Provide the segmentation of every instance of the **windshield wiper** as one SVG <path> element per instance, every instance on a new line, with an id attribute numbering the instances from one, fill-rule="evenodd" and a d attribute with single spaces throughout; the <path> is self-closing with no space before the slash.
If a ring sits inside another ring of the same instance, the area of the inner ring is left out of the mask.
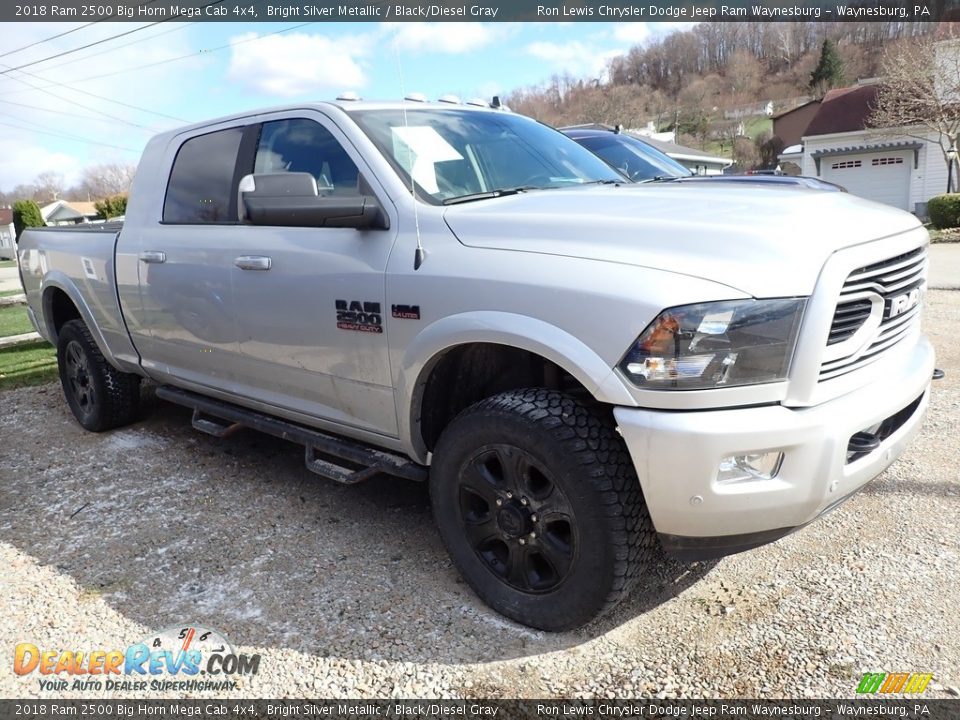
<path id="1" fill-rule="evenodd" d="M 603 180 L 598 180 L 581 183 L 578 185 L 595 185 L 593 184 L 602 185 L 621 185 L 627 181 L 621 180 L 617 180 L 605 179 Z"/>
<path id="2" fill-rule="evenodd" d="M 648 183 L 655 182 L 669 182 L 674 181 L 680 179 L 681 176 L 666 176 L 658 175 L 651 178 L 649 178 L 638 181 L 638 184 Z"/>
<path id="3" fill-rule="evenodd" d="M 542 188 L 530 186 L 523 186 L 519 187 L 498 189 L 491 191 L 487 191 L 449 198 L 442 201 L 442 205 L 450 205 L 486 199 L 495 198 L 519 194 L 531 190 L 537 190 Z"/>

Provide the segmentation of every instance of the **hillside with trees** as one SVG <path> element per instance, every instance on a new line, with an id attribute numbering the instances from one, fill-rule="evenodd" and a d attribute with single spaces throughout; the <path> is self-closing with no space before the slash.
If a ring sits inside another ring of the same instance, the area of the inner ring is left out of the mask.
<path id="1" fill-rule="evenodd" d="M 815 21 L 782 23 L 717 22 L 706 23 L 653 40 L 612 59 L 604 78 L 575 78 L 571 76 L 555 76 L 540 86 L 518 89 L 505 98 L 511 109 L 554 125 L 593 123 L 620 124 L 627 128 L 642 128 L 651 124 L 656 131 L 675 131 L 678 143 L 731 156 L 743 168 L 769 164 L 780 150 L 772 144 L 769 111 L 782 112 L 824 94 L 829 89 L 879 75 L 885 52 L 937 31 L 934 23 L 887 22 L 849 23 Z"/>

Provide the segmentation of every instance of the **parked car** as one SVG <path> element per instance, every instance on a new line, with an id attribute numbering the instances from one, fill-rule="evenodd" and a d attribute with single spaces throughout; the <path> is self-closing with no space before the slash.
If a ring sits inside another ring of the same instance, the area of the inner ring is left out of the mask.
<path id="1" fill-rule="evenodd" d="M 594 155 L 559 132 L 518 114 L 446 103 L 368 103 L 344 100 L 247 112 L 166 132 L 150 140 L 138 165 L 123 226 L 27 229 L 18 249 L 31 320 L 57 350 L 61 383 L 71 412 L 85 429 L 102 432 L 137 420 L 141 378 L 158 382 L 157 397 L 193 408 L 193 427 L 218 436 L 246 426 L 304 444 L 307 469 L 347 485 L 381 474 L 428 482 L 436 524 L 457 569 L 481 598 L 513 620 L 548 630 L 573 629 L 610 608 L 636 585 L 657 585 L 650 567 L 659 546 L 684 559 L 716 557 L 757 547 L 801 528 L 845 500 L 893 463 L 919 429 L 928 400 L 935 353 L 919 327 L 929 235 L 913 215 L 846 194 L 745 189 L 736 184 L 629 183 Z"/>
<path id="2" fill-rule="evenodd" d="M 766 186 L 804 187 L 817 190 L 840 192 L 847 192 L 842 186 L 815 178 L 777 174 L 772 171 L 758 171 L 745 175 L 719 175 L 701 176 L 693 174 L 690 170 L 641 138 L 621 132 L 617 129 L 594 126 L 589 128 L 577 127 L 561 127 L 560 131 L 598 156 L 627 179 L 636 182 L 668 181 L 705 183 L 742 183 Z"/>
<path id="3" fill-rule="evenodd" d="M 680 182 L 687 183 L 708 182 L 713 184 L 720 183 L 734 183 L 744 186 L 754 185 L 760 187 L 803 187 L 811 189 L 832 192 L 848 192 L 845 188 L 840 185 L 809 176 L 769 175 L 740 175 L 692 176 L 680 179 Z"/>

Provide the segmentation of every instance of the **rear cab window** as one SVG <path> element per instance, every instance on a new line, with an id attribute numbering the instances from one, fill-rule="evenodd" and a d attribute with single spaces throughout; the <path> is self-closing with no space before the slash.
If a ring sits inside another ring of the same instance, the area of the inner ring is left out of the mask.
<path id="1" fill-rule="evenodd" d="M 234 127 L 194 137 L 186 141 L 180 148 L 175 158 L 168 184 L 163 209 L 163 223 L 191 224 L 222 223 L 237 222 L 236 197 L 237 183 L 235 177 L 238 156 L 245 127 Z"/>

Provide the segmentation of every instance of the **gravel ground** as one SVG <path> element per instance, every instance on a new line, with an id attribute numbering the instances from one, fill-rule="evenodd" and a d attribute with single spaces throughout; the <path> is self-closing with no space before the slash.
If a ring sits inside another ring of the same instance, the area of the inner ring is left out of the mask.
<path id="1" fill-rule="evenodd" d="M 22 679 L 12 673 L 12 647 L 26 640 L 48 649 L 122 648 L 163 627 L 189 622 L 220 629 L 244 652 L 262 654 L 260 670 L 233 694 L 238 697 L 765 697 L 850 697 L 863 672 L 900 671 L 933 672 L 927 697 L 960 696 L 960 595 L 956 576 L 960 543 L 960 483 L 957 470 L 960 416 L 960 292 L 930 291 L 925 324 L 948 376 L 937 384 L 923 433 L 896 465 L 844 506 L 809 528 L 770 546 L 710 564 L 683 566 L 666 561 L 656 568 L 653 592 L 634 596 L 608 616 L 575 633 L 545 634 L 514 625 L 488 610 L 456 576 L 433 527 L 425 486 L 383 479 L 354 487 L 341 487 L 307 473 L 298 447 L 251 432 L 220 440 L 191 431 L 187 411 L 153 400 L 147 418 L 133 427 L 101 435 L 86 434 L 71 418 L 56 385 L 5 392 L 0 395 L 0 562 L 3 569 L 0 608 L 0 697 L 93 697 L 106 693 L 40 691 L 36 674 Z"/>

